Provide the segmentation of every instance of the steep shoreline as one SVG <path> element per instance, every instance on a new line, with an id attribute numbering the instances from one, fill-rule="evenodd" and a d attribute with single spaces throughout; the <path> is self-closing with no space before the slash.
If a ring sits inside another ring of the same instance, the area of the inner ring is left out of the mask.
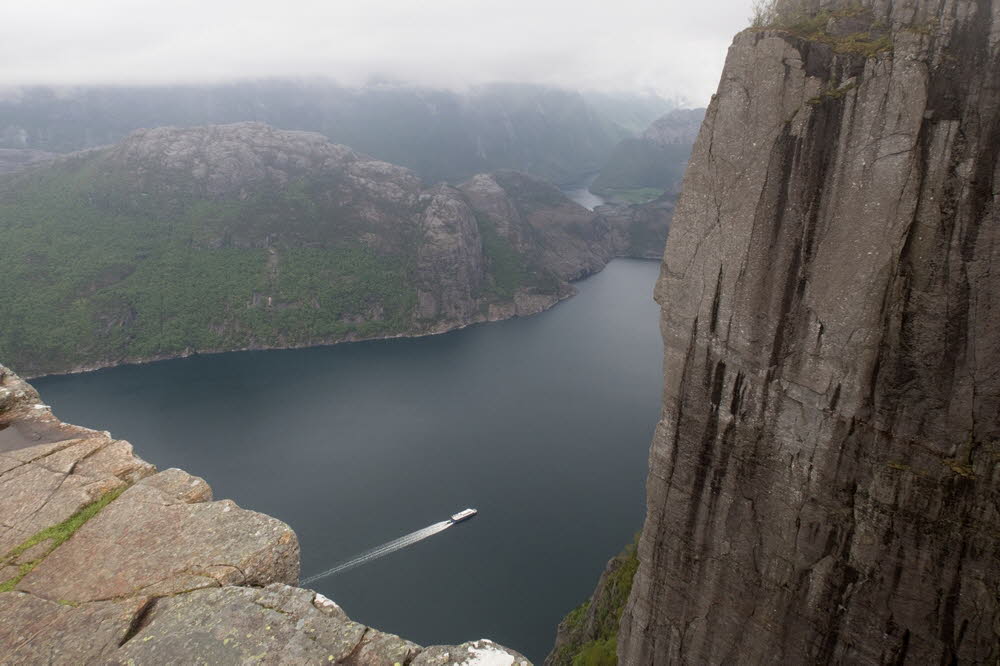
<path id="1" fill-rule="evenodd" d="M 34 376 L 207 351 L 293 347 L 434 333 L 475 323 L 540 312 L 573 292 L 570 282 L 596 272 L 615 256 L 640 256 L 661 251 L 669 223 L 668 207 L 641 216 L 619 211 L 604 216 L 572 202 L 553 185 L 514 171 L 477 175 L 458 186 L 426 186 L 409 170 L 373 159 L 311 133 L 281 131 L 255 122 L 235 125 L 141 130 L 117 145 L 71 156 L 41 167 L 0 178 L 0 256 L 8 288 L 0 291 L 0 310 L 7 324 L 0 329 L 0 355 L 26 375 Z"/>
<path id="2" fill-rule="evenodd" d="M 80 374 L 105 369 L 131 365 L 138 365 L 185 358 L 201 355 L 210 355 L 252 351 L 287 350 L 331 346 L 349 343 L 401 339 L 413 339 L 450 333 L 474 326 L 541 314 L 553 308 L 562 302 L 575 296 L 576 292 L 575 287 L 573 291 L 554 296 L 552 302 L 540 307 L 536 310 L 515 308 L 513 312 L 502 312 L 494 317 L 475 318 L 464 323 L 449 325 L 436 330 L 388 335 L 377 335 L 369 337 L 347 337 L 329 340 L 287 345 L 266 345 L 189 351 L 182 353 L 142 358 L 132 358 L 119 361 L 79 366 L 65 371 L 23 376 L 24 380 L 29 380 L 66 375 Z M 611 261 L 618 259 L 628 259 L 638 261 L 660 261 L 659 257 L 621 255 L 613 257 Z M 590 278 L 604 270 L 606 266 L 573 280 L 570 284 Z"/>
<path id="3" fill-rule="evenodd" d="M 138 365 L 187 358 L 200 355 L 210 355 L 252 351 L 260 351 L 301 349 L 330 346 L 349 343 L 399 339 L 412 339 L 445 334 L 481 324 L 498 322 L 520 317 L 532 316 L 543 313 L 575 295 L 575 291 L 554 297 L 552 302 L 535 311 L 525 310 L 491 318 L 473 319 L 464 323 L 448 325 L 438 330 L 387 335 L 360 336 L 284 345 L 258 345 L 236 348 L 228 348 L 197 350 L 190 350 L 180 353 L 149 357 L 124 359 L 119 361 L 80 366 L 64 371 L 23 376 L 25 380 L 29 380 L 66 375 L 80 374 L 105 369 L 131 365 Z M 653 260 L 647 257 L 620 257 L 646 261 Z M 584 280 L 600 271 L 579 278 Z"/>

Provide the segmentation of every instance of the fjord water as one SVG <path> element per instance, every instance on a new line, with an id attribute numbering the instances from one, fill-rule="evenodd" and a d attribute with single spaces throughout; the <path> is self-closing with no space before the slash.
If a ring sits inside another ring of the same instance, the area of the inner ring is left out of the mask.
<path id="1" fill-rule="evenodd" d="M 374 341 L 308 349 L 218 354 L 36 380 L 34 384 L 62 420 L 101 429 L 133 442 L 138 454 L 161 468 L 180 467 L 211 482 L 215 495 L 283 519 L 295 529 L 301 542 L 303 579 L 472 506 L 480 515 L 390 554 L 319 580 L 309 585 L 339 603 L 353 619 L 425 644 L 454 643 L 486 637 L 519 650 L 539 663 L 551 647 L 559 619 L 590 594 L 605 563 L 641 529 L 647 451 L 660 406 L 662 351 L 652 290 L 659 266 L 654 262 L 615 260 L 601 273 L 577 284 L 579 294 L 543 314 L 417 339 Z"/>

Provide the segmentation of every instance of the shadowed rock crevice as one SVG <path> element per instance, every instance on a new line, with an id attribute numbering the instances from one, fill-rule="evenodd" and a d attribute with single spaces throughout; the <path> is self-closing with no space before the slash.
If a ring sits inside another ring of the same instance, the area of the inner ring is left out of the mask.
<path id="1" fill-rule="evenodd" d="M 159 599 L 155 597 L 149 599 L 138 611 L 133 618 L 124 635 L 118 644 L 119 648 L 123 646 L 130 640 L 136 636 L 149 622 L 150 615 Z"/>

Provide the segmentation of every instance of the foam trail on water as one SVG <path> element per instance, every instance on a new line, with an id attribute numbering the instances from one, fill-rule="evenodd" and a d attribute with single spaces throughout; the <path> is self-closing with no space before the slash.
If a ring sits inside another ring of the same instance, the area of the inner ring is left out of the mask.
<path id="1" fill-rule="evenodd" d="M 299 584 L 304 585 L 319 579 L 347 570 L 402 549 L 443 531 L 455 524 L 450 520 L 444 520 L 369 550 L 351 559 L 338 564 L 330 569 L 304 579 Z"/>

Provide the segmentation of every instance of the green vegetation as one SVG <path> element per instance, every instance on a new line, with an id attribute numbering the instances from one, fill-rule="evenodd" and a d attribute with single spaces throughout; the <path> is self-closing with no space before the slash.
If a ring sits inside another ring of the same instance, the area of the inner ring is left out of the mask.
<path id="1" fill-rule="evenodd" d="M 572 666 L 614 666 L 618 663 L 617 656 L 617 642 L 615 638 L 607 638 L 609 639 L 592 641 L 583 646 L 578 654 L 573 658 Z"/>
<path id="2" fill-rule="evenodd" d="M 611 561 L 595 592 L 594 597 L 569 613 L 560 625 L 559 642 L 551 657 L 554 666 L 615 666 L 617 662 L 617 638 L 621 617 L 632 587 L 634 576 L 638 567 L 637 547 L 639 534 L 636 539 Z"/>
<path id="3" fill-rule="evenodd" d="M 99 155 L 20 175 L 0 183 L 0 266 L 4 267 L 4 285 L 0 292 L 0 357 L 26 374 L 65 370 L 83 364 L 176 355 L 188 351 L 309 344 L 350 336 L 368 337 L 403 332 L 410 323 L 417 296 L 409 283 L 416 249 L 404 237 L 395 245 L 406 249 L 397 253 L 377 252 L 355 240 L 363 234 L 361 217 L 342 208 L 328 191 L 332 184 L 301 179 L 280 190 L 263 189 L 244 199 L 213 198 L 193 190 L 192 184 L 168 172 L 136 184 Z M 409 211 L 387 210 L 387 219 L 410 219 Z"/>
<path id="4" fill-rule="evenodd" d="M 477 213 L 476 220 L 482 242 L 483 254 L 486 261 L 488 285 L 480 296 L 495 302 L 511 300 L 517 291 L 524 288 L 533 288 L 544 293 L 555 293 L 559 291 L 560 281 L 547 269 L 536 261 L 534 257 L 526 256 L 518 251 L 511 245 L 510 241 L 499 233 L 494 223 L 485 215 Z M 565 203 L 564 198 L 557 203 Z"/>
<path id="5" fill-rule="evenodd" d="M 187 168 L 164 167 L 154 155 L 138 166 L 127 163 L 113 150 L 94 152 L 0 179 L 0 262 L 5 274 L 0 294 L 0 358 L 28 376 L 78 368 L 233 349 L 304 346 L 342 341 L 423 332 L 429 322 L 417 321 L 417 284 L 433 290 L 426 274 L 418 274 L 418 254 L 426 241 L 420 221 L 427 203 L 365 190 L 337 170 L 289 167 L 282 182 L 255 180 L 222 194 L 206 190 L 208 181 Z M 522 289 L 558 294 L 563 284 L 540 262 L 541 251 L 515 247 L 485 216 L 478 219 L 487 273 L 485 286 L 477 296 L 483 308 L 510 300 Z M 512 171 L 497 176 L 527 218 L 538 209 L 568 204 L 556 187 Z"/>
<path id="6" fill-rule="evenodd" d="M 884 53 L 891 52 L 893 46 L 891 36 L 887 34 L 875 35 L 870 32 L 861 32 L 838 38 L 816 38 L 817 41 L 824 41 L 832 46 L 836 52 L 857 55 L 867 58 L 872 58 Z"/>
<path id="7" fill-rule="evenodd" d="M 792 0 L 756 0 L 753 6 L 752 27 L 760 29 L 778 29 L 808 40 L 827 44 L 836 52 L 871 58 L 892 50 L 892 39 L 886 26 L 874 20 L 870 11 L 859 4 L 854 4 L 846 8 L 834 11 L 829 10 L 809 11 L 803 3 Z M 850 22 L 850 32 L 833 29 L 839 22 Z"/>
<path id="8" fill-rule="evenodd" d="M 124 492 L 127 487 L 123 486 L 105 494 L 97 500 L 86 506 L 61 523 L 49 527 L 37 533 L 10 551 L 0 559 L 0 568 L 7 565 L 14 564 L 20 555 L 36 545 L 46 541 L 50 542 L 42 555 L 26 562 L 20 563 L 18 573 L 13 577 L 5 581 L 0 581 L 0 593 L 13 590 L 17 583 L 33 569 L 51 552 L 67 540 L 88 521 Z"/>
<path id="9" fill-rule="evenodd" d="M 508 240 L 498 233 L 493 222 L 483 215 L 477 215 L 476 219 L 482 241 L 483 253 L 488 263 L 488 267 L 493 280 L 489 293 L 499 299 L 507 299 L 512 298 L 516 290 L 531 279 L 531 275 L 524 257 L 513 248 Z"/>
<path id="10" fill-rule="evenodd" d="M 645 188 L 623 189 L 608 188 L 600 191 L 600 195 L 614 202 L 630 204 L 640 204 L 647 203 L 656 199 L 663 195 L 666 190 L 650 187 L 643 187 Z"/>

